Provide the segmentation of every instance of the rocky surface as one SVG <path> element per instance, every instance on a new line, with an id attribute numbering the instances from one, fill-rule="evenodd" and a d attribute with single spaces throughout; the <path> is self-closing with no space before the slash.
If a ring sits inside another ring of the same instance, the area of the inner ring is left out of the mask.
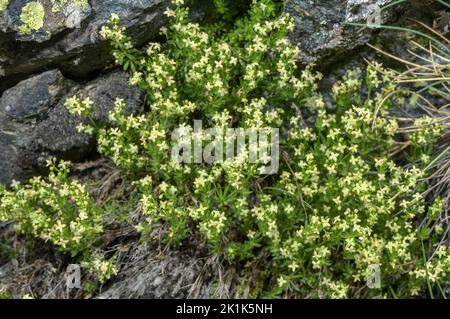
<path id="1" fill-rule="evenodd" d="M 132 298 L 150 298 L 154 299 L 169 298 L 213 298 L 209 294 L 211 290 L 205 287 L 203 280 L 211 282 L 212 273 L 211 269 L 206 262 L 193 254 L 194 249 L 189 252 L 172 251 L 164 252 L 161 247 L 159 249 L 146 243 L 142 243 L 133 246 L 124 254 L 119 262 L 122 266 L 119 277 L 113 280 L 113 283 L 102 292 L 97 298 L 103 299 Z"/>

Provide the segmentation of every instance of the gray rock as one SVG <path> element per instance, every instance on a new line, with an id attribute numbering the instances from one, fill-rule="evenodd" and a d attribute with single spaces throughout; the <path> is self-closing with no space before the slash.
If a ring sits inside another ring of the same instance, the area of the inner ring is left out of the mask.
<path id="1" fill-rule="evenodd" d="M 31 78 L 4 92 L 0 100 L 0 183 L 10 183 L 12 179 L 19 179 L 23 170 L 20 166 L 20 161 L 22 157 L 20 147 L 28 137 L 29 128 L 33 126 L 39 119 L 45 117 L 52 106 L 61 96 L 67 88 L 67 83 L 59 71 L 53 70 Z"/>
<path id="2" fill-rule="evenodd" d="M 284 12 L 290 14 L 294 19 L 296 27 L 290 38 L 293 42 L 301 45 L 302 51 L 300 58 L 301 62 L 305 64 L 314 63 L 325 58 L 329 60 L 342 53 L 347 52 L 359 46 L 368 42 L 376 32 L 377 28 L 367 28 L 362 31 L 358 28 L 349 25 L 346 23 L 372 23 L 377 22 L 376 18 L 378 13 L 377 9 L 393 2 L 392 0 L 287 0 L 285 7 Z M 400 7 L 396 6 L 385 10 L 381 10 L 380 16 L 380 23 L 386 23 Z"/>
<path id="3" fill-rule="evenodd" d="M 21 122 L 41 116 L 51 107 L 64 91 L 64 80 L 62 74 L 56 70 L 46 72 L 22 82 L 10 89 L 4 92 L 0 101 L 0 108 L 4 113 L 5 116 L 15 121 Z"/>
<path id="4" fill-rule="evenodd" d="M 127 262 L 123 263 L 119 275 L 110 286 L 96 298 L 103 299 L 134 298 L 149 298 L 153 299 L 170 298 L 187 298 L 191 289 L 202 270 L 203 262 L 189 254 L 176 251 L 171 251 L 164 254 L 164 258 L 158 258 L 160 252 L 153 247 L 145 243 L 133 247 L 126 258 Z"/>
<path id="5" fill-rule="evenodd" d="M 111 281 L 95 298 L 102 299 L 117 299 L 121 298 L 130 299 L 183 299 L 236 298 L 238 294 L 238 288 L 236 284 L 236 272 L 232 266 L 227 270 L 221 268 L 220 259 L 215 255 L 205 256 L 199 253 L 199 247 L 186 247 L 175 250 L 164 246 L 159 247 L 148 242 L 134 243 L 118 257 L 117 263 L 120 267 L 118 276 Z"/>
<path id="6" fill-rule="evenodd" d="M 114 71 L 84 85 L 78 85 L 64 78 L 59 71 L 54 70 L 43 73 L 21 82 L 14 87 L 6 91 L 0 99 L 0 182 L 7 185 L 14 179 L 23 181 L 36 174 L 42 172 L 47 160 L 55 156 L 69 160 L 79 160 L 95 150 L 95 142 L 93 138 L 80 133 L 75 129 L 81 119 L 71 116 L 64 106 L 65 100 L 71 96 L 90 97 L 94 103 L 95 107 L 94 118 L 99 121 L 107 122 L 109 112 L 112 108 L 116 97 L 125 99 L 127 106 L 127 111 L 136 114 L 143 111 L 143 94 L 138 88 L 132 87 L 128 84 L 127 75 L 120 71 Z"/>

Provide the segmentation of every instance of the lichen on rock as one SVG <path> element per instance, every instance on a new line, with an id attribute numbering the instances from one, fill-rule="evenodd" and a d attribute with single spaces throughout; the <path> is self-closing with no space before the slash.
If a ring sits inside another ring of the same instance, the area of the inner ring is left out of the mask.
<path id="1" fill-rule="evenodd" d="M 20 18 L 23 23 L 19 28 L 20 31 L 25 34 L 29 34 L 33 31 L 38 31 L 43 27 L 44 23 L 45 11 L 43 6 L 39 1 L 35 1 L 29 3 L 23 7 L 21 13 Z"/>
<path id="2" fill-rule="evenodd" d="M 9 0 L 0 0 L 0 12 L 6 10 L 7 7 L 9 3 Z"/>
<path id="3" fill-rule="evenodd" d="M 86 8 L 88 5 L 88 1 L 86 0 L 51 0 L 52 4 L 53 4 L 52 8 L 52 12 L 58 12 L 61 8 L 64 5 L 69 4 L 73 4 L 78 5 L 83 8 Z"/>

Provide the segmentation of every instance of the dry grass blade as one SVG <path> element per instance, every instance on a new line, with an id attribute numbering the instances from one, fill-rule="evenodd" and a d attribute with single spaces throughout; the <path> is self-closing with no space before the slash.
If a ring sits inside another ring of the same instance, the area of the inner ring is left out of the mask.
<path id="1" fill-rule="evenodd" d="M 420 65 L 409 61 L 389 53 L 377 47 L 370 44 L 368 44 L 368 46 L 377 51 L 381 53 L 386 56 L 398 61 L 401 62 L 406 65 L 410 65 L 420 69 L 425 68 L 426 68 L 426 66 Z"/>
<path id="2" fill-rule="evenodd" d="M 450 44 L 450 40 L 448 39 L 439 32 L 422 22 L 417 20 L 412 20 L 417 23 L 432 33 L 437 36 L 441 39 L 448 44 Z"/>

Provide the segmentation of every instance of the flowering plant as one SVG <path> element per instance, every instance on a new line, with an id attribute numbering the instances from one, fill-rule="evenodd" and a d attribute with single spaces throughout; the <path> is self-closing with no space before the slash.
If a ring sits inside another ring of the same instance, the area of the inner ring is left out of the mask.
<path id="1" fill-rule="evenodd" d="M 106 260 L 95 248 L 99 243 L 100 236 L 103 232 L 103 213 L 90 196 L 84 185 L 68 177 L 70 164 L 68 162 L 52 160 L 48 162 L 50 173 L 47 181 L 38 176 L 32 179 L 26 184 L 14 183 L 10 191 L 0 185 L 0 221 L 14 220 L 16 228 L 19 232 L 29 234 L 55 245 L 60 251 L 79 258 L 86 264 L 89 271 L 98 274 L 100 281 L 104 281 L 115 274 L 114 259 Z"/>
<path id="2" fill-rule="evenodd" d="M 317 82 L 322 76 L 309 68 L 297 70 L 296 59 L 300 50 L 288 41 L 287 34 L 294 26 L 289 16 L 275 17 L 271 0 L 254 1 L 248 17 L 238 20 L 234 28 L 224 34 L 190 22 L 182 0 L 178 0 L 165 12 L 173 21 L 162 33 L 167 37 L 167 44 L 150 43 L 144 55 L 135 49 L 115 15 L 102 30 L 102 35 L 111 41 L 116 62 L 131 70 L 130 83 L 141 87 L 149 96 L 150 111 L 138 117 L 124 115 L 124 102 L 118 100 L 110 118 L 116 123 L 113 129 L 97 129 L 100 152 L 110 156 L 119 167 L 135 175 L 146 175 L 137 184 L 142 194 L 142 204 L 148 222 L 137 226 L 141 232 L 149 231 L 154 220 L 164 220 L 168 226 L 168 239 L 176 245 L 191 234 L 193 224 L 215 251 L 230 260 L 252 262 L 262 249 L 270 253 L 270 272 L 278 281 L 268 283 L 276 294 L 288 289 L 304 296 L 338 298 L 354 296 L 409 296 L 419 293 L 427 284 L 430 292 L 449 280 L 450 253 L 439 241 L 442 230 L 438 222 L 442 206 L 439 198 L 429 207 L 421 194 L 425 186 L 423 179 L 426 172 L 419 166 L 442 128 L 428 119 L 417 119 L 428 124 L 411 134 L 410 159 L 418 165 L 404 169 L 389 157 L 398 137 L 399 123 L 389 115 L 390 109 L 403 102 L 403 95 L 394 82 L 394 74 L 377 63 L 369 64 L 364 80 L 362 71 L 351 71 L 331 89 L 333 113 L 327 110 L 325 100 L 317 91 Z M 228 161 L 211 165 L 171 163 L 169 155 L 170 143 L 169 132 L 179 125 L 192 131 L 192 120 L 199 117 L 211 125 L 222 127 L 281 127 L 285 136 L 281 146 L 283 156 L 279 175 L 270 178 L 258 175 L 254 164 Z M 377 291 L 364 287 L 370 265 L 380 265 L 382 284 Z M 312 114 L 313 123 L 307 121 L 304 114 Z M 360 90 L 364 84 L 367 89 L 364 95 Z"/>
<path id="3" fill-rule="evenodd" d="M 102 29 L 102 36 L 111 42 L 116 62 L 130 72 L 130 84 L 140 86 L 148 95 L 148 111 L 141 115 L 125 115 L 125 101 L 117 99 L 110 117 L 113 127 L 104 127 L 91 120 L 79 125 L 79 131 L 97 136 L 99 152 L 107 156 L 132 179 L 140 194 L 140 202 L 145 220 L 136 228 L 144 234 L 151 231 L 155 221 L 163 221 L 167 226 L 166 241 L 179 246 L 189 237 L 198 234 L 222 260 L 242 266 L 242 277 L 254 265 L 265 265 L 263 270 L 252 275 L 253 296 L 277 296 L 287 292 L 301 297 L 324 298 L 373 297 L 410 297 L 426 290 L 432 296 L 450 281 L 450 251 L 441 240 L 443 233 L 442 199 L 426 199 L 423 194 L 432 145 L 443 128 L 430 118 L 417 119 L 414 131 L 401 130 L 399 121 L 390 115 L 392 109 L 402 104 L 407 93 L 396 86 L 394 73 L 377 63 L 369 64 L 366 71 L 351 70 L 331 88 L 329 100 L 319 93 L 318 84 L 322 76 L 310 67 L 300 70 L 297 65 L 299 48 L 289 42 L 287 33 L 295 27 L 289 15 L 277 16 L 275 2 L 270 0 L 254 0 L 248 15 L 237 20 L 232 28 L 224 30 L 191 22 L 182 0 L 175 0 L 165 14 L 171 18 L 171 24 L 162 30 L 168 41 L 163 44 L 150 42 L 144 53 L 136 49 L 115 14 Z M 28 186 L 17 186 L 11 191 L 0 189 L 0 220 L 15 219 L 21 229 L 53 242 L 57 246 L 73 255 L 87 251 L 101 231 L 100 213 L 79 184 L 67 179 L 67 170 L 63 163 L 59 168 L 52 167 L 49 182 L 34 178 Z M 212 164 L 171 162 L 171 132 L 178 128 L 193 132 L 193 121 L 198 119 L 212 127 L 227 128 L 252 128 L 277 127 L 281 132 L 279 172 L 274 175 L 259 175 L 260 164 L 240 158 Z M 90 119 L 93 106 L 92 100 L 73 97 L 65 104 L 72 114 Z M 400 139 L 409 139 L 402 153 L 410 163 L 404 167 L 391 156 Z M 378 287 L 366 287 L 366 281 L 373 266 L 380 270 L 381 281 Z M 105 260 L 87 263 L 112 275 L 113 268 Z M 37 218 L 30 218 L 37 207 Z"/>

